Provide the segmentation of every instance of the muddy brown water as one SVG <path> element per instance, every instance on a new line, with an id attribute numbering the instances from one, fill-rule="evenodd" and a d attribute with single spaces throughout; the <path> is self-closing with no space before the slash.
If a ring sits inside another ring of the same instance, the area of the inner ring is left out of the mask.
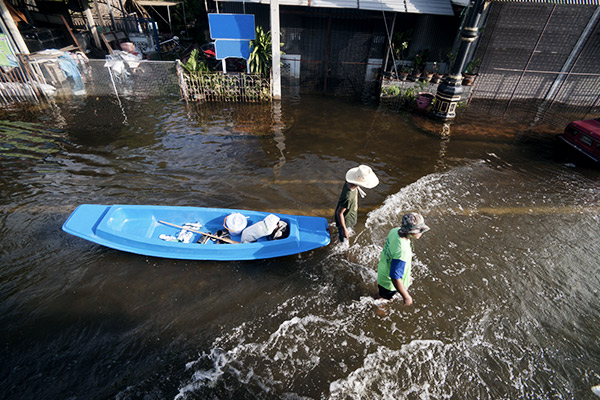
<path id="1" fill-rule="evenodd" d="M 599 170 L 554 158 L 553 138 L 570 116 L 536 122 L 527 112 L 513 119 L 471 109 L 450 125 L 450 138 L 441 138 L 444 126 L 425 117 L 339 99 L 310 96 L 268 105 L 232 105 L 192 106 L 170 97 L 158 99 L 87 98 L 26 111 L 9 108 L 0 112 L 0 192 L 0 341 L 3 355 L 0 370 L 0 391 L 3 399 L 182 399 L 227 398 L 293 399 L 592 398 L 591 386 L 600 384 L 599 221 Z M 246 262 L 213 262 L 158 259 L 108 249 L 64 233 L 59 228 L 78 204 L 160 204 L 240 208 L 331 217 L 347 169 L 362 163 L 371 165 L 382 183 L 360 200 L 359 223 L 349 245 L 338 244 L 332 225 L 332 244 L 317 250 L 284 258 Z M 386 234 L 409 211 L 421 211 L 431 229 L 416 243 L 412 308 L 393 301 L 384 317 L 375 315 L 375 269 Z"/>

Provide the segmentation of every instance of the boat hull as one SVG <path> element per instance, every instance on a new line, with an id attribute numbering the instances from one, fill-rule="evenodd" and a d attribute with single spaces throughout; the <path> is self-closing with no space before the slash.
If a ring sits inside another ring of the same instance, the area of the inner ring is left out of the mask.
<path id="1" fill-rule="evenodd" d="M 160 221 L 181 226 L 185 224 L 198 222 L 202 225 L 199 231 L 214 234 L 219 230 L 224 230 L 223 224 L 225 217 L 233 212 L 239 212 L 248 218 L 248 226 L 263 220 L 270 213 L 256 211 L 194 207 L 136 205 L 101 205 L 85 204 L 77 207 L 62 226 L 63 231 L 73 235 L 110 248 L 142 255 L 165 258 L 196 260 L 248 260 L 272 258 L 295 254 L 315 249 L 329 244 L 330 238 L 327 219 L 321 217 L 301 216 L 273 213 L 288 224 L 289 234 L 286 238 L 274 240 L 262 238 L 253 243 L 219 244 L 211 240 L 204 244 L 196 243 L 198 234 L 191 243 L 164 240 L 159 237 L 163 235 L 170 236 L 176 235 L 182 230 Z M 240 241 L 240 235 L 235 235 L 230 238 L 235 241 Z"/>

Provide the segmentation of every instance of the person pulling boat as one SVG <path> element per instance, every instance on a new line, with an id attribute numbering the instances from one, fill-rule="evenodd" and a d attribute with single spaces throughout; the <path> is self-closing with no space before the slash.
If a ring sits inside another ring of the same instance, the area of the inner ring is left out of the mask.
<path id="1" fill-rule="evenodd" d="M 358 167 L 352 168 L 347 171 L 344 184 L 338 201 L 334 215 L 335 222 L 338 230 L 338 236 L 341 243 L 350 238 L 351 230 L 356 224 L 358 217 L 358 194 L 365 198 L 366 194 L 362 189 L 362 187 L 369 189 L 376 187 L 379 183 L 379 180 L 371 168 L 366 165 L 359 165 Z"/>

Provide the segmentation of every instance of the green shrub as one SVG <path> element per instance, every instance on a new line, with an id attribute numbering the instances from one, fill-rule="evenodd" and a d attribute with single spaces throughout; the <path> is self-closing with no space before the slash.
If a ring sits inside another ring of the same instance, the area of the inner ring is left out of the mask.
<path id="1" fill-rule="evenodd" d="M 272 60 L 272 42 L 271 31 L 264 32 L 261 26 L 257 26 L 256 29 L 255 39 L 250 42 L 250 47 L 251 53 L 248 61 L 250 72 L 255 74 L 259 74 L 266 77 L 270 75 Z M 281 48 L 285 43 L 280 43 Z"/>
<path id="2" fill-rule="evenodd" d="M 183 68 L 190 73 L 205 72 L 210 71 L 205 61 L 203 61 L 198 50 L 194 49 L 191 53 L 188 59 L 185 64 L 182 64 Z"/>
<path id="3" fill-rule="evenodd" d="M 388 86 L 383 89 L 384 94 L 385 94 L 389 96 L 398 96 L 400 93 L 400 88 L 397 86 Z"/>

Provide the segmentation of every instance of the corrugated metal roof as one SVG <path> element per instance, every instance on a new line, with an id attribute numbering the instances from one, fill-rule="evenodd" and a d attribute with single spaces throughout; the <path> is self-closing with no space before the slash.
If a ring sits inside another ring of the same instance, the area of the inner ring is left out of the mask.
<path id="1" fill-rule="evenodd" d="M 179 4 L 183 3 L 183 0 L 170 1 L 158 0 L 138 0 L 137 3 L 143 6 L 175 6 Z"/>
<path id="2" fill-rule="evenodd" d="M 600 6 L 600 0 L 490 0 L 496 2 L 506 2 L 529 3 L 542 3 L 558 5 L 589 5 Z"/>
<path id="3" fill-rule="evenodd" d="M 404 13 L 430 14 L 435 15 L 454 15 L 450 0 L 279 0 L 280 5 L 334 8 L 341 8 L 371 10 L 375 10 L 392 11 Z M 270 0 L 228 0 L 226 1 L 253 3 L 270 4 Z"/>

